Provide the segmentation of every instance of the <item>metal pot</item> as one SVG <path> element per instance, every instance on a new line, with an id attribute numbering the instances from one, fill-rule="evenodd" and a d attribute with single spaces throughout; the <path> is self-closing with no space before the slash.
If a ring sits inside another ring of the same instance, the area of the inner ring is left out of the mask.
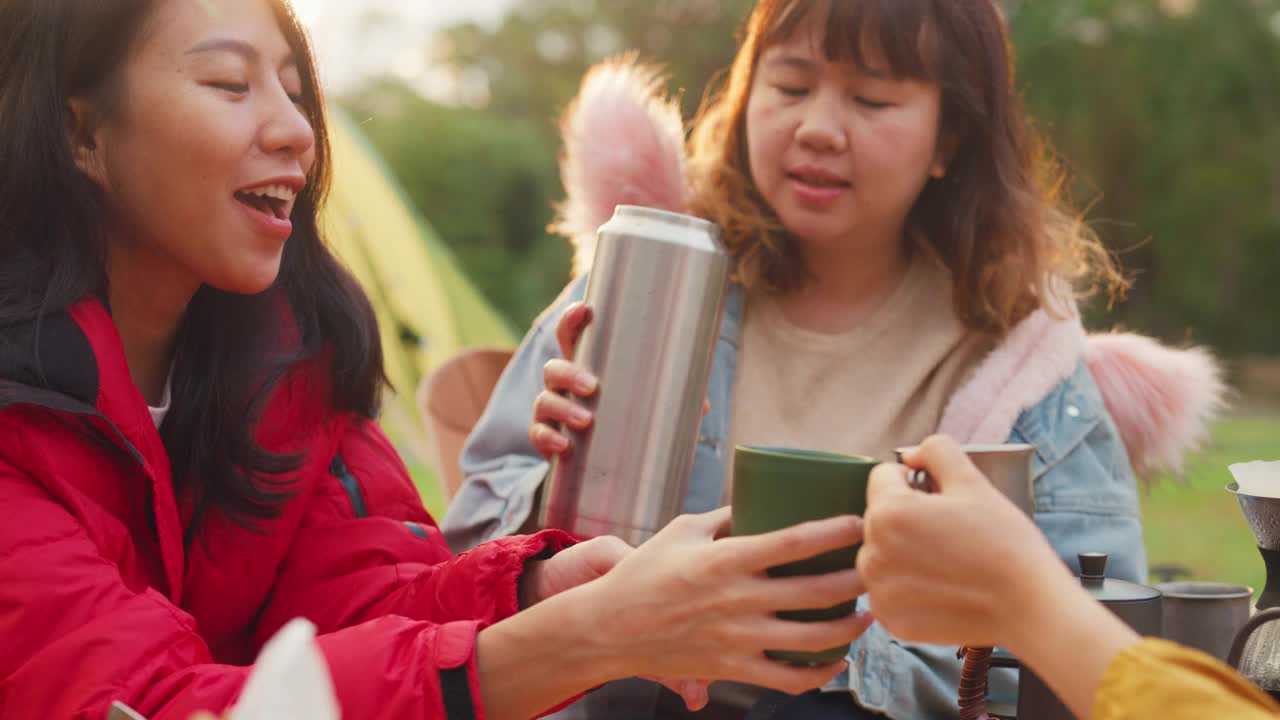
<path id="1" fill-rule="evenodd" d="M 1159 637 L 1162 630 L 1162 593 L 1155 588 L 1127 581 L 1104 577 L 1108 555 L 1101 553 L 1081 553 L 1078 557 L 1081 569 L 1080 580 L 1088 593 L 1141 635 Z M 1029 669 L 1021 668 L 1019 673 L 1017 718 L 1031 720 L 1077 720 L 1074 716 L 1041 679 Z M 989 648 L 984 659 L 982 653 L 969 651 L 961 678 L 979 676 L 985 689 L 986 666 L 1019 667 L 1018 661 L 1011 658 L 991 659 Z M 966 698 L 965 683 L 962 678 L 961 703 L 961 718 L 987 718 L 985 702 L 979 708 L 971 692 Z"/>
<path id="2" fill-rule="evenodd" d="M 1248 680 L 1280 701 L 1280 623 L 1272 622 L 1280 619 L 1280 606 L 1258 611 L 1236 634 L 1228 659 L 1228 664 L 1234 667 Z"/>

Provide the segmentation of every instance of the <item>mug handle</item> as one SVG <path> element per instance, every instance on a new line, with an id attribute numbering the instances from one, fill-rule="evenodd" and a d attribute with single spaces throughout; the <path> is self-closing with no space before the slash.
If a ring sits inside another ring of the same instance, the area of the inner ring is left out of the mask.
<path id="1" fill-rule="evenodd" d="M 1235 636 L 1227 661 L 1229 666 L 1238 670 L 1245 646 L 1248 640 L 1259 627 L 1269 622 L 1280 618 L 1280 607 L 1272 607 L 1258 612 L 1251 617 Z"/>
<path id="2" fill-rule="evenodd" d="M 923 470 L 908 468 L 907 483 L 911 489 L 928 494 L 933 494 L 937 492 L 937 486 L 927 471 Z"/>
<path id="3" fill-rule="evenodd" d="M 937 486 L 927 471 L 908 467 L 907 472 L 906 483 L 911 489 L 929 494 L 935 494 L 937 491 Z M 905 464 L 903 458 L 903 449 L 898 449 L 894 451 L 896 461 L 900 464 Z"/>

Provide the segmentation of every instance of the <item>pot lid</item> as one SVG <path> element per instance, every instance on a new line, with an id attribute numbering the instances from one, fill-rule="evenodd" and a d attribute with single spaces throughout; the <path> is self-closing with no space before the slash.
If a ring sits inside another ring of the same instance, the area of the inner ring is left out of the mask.
<path id="1" fill-rule="evenodd" d="M 1078 557 L 1081 569 L 1080 579 L 1083 586 L 1095 600 L 1105 603 L 1148 602 L 1161 597 L 1161 592 L 1152 587 L 1119 579 L 1104 577 L 1108 556 L 1104 553 L 1080 553 Z"/>

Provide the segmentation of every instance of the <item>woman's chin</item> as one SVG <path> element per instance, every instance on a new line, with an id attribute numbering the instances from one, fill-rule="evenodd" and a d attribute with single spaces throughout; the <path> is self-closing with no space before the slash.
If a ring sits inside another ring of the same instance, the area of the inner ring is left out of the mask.
<path id="1" fill-rule="evenodd" d="M 247 268 L 242 272 L 235 273 L 207 282 L 208 285 L 226 293 L 250 296 L 262 293 L 270 289 L 278 280 L 280 265 L 278 261 L 266 267 L 254 268 Z"/>
<path id="2" fill-rule="evenodd" d="M 848 246 L 849 238 L 847 234 L 840 233 L 826 227 L 800 227 L 793 231 L 793 236 L 800 249 L 810 252 L 829 253 Z"/>

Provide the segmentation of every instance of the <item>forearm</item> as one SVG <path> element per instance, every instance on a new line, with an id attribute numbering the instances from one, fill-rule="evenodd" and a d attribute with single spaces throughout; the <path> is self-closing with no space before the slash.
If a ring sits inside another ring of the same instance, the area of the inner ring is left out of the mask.
<path id="1" fill-rule="evenodd" d="M 488 720 L 528 720 L 589 689 L 628 674 L 620 669 L 621 660 L 611 649 L 605 633 L 583 611 L 595 602 L 590 587 L 581 587 L 552 597 L 520 613 L 481 631 L 477 641 L 477 660 L 479 684 Z"/>
<path id="2" fill-rule="evenodd" d="M 1023 624 L 1012 632 L 1007 646 L 1025 665 L 1030 667 L 1081 720 L 1089 720 L 1102 679 L 1121 651 L 1140 641 L 1140 636 L 1122 621 L 1081 589 L 1069 581 L 1044 585 L 1039 595 L 1027 604 L 1036 610 L 1024 617 Z"/>

